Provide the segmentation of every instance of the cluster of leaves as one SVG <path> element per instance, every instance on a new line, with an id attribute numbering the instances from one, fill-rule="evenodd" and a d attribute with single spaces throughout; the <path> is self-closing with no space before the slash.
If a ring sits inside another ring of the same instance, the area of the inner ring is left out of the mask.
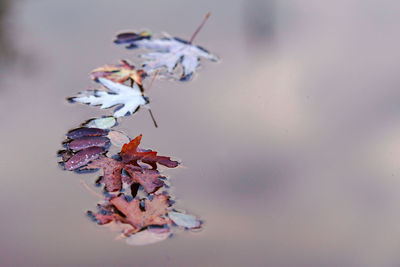
<path id="1" fill-rule="evenodd" d="M 146 107 L 149 111 L 155 125 L 157 127 L 149 106 L 149 98 L 145 96 L 144 81 L 150 75 L 154 76 L 146 88 L 148 89 L 157 76 L 178 77 L 174 80 L 187 81 L 191 79 L 195 71 L 199 66 L 200 57 L 216 62 L 216 57 L 203 48 L 192 44 L 195 37 L 209 16 L 208 13 L 189 41 L 174 37 L 153 38 L 152 34 L 146 30 L 139 33 L 129 32 L 118 34 L 114 42 L 118 44 L 125 44 L 127 49 L 142 48 L 150 51 L 139 56 L 145 60 L 140 64 L 141 70 L 125 60 L 121 60 L 121 64 L 107 65 L 94 69 L 91 73 L 92 80 L 100 84 L 102 88 L 82 92 L 68 99 L 72 102 L 78 102 L 106 109 L 116 107 L 112 116 L 97 118 L 87 121 L 79 127 L 68 132 L 63 143 L 64 149 L 57 154 L 61 157 L 60 165 L 66 170 L 73 171 L 80 173 L 84 172 L 102 170 L 103 175 L 97 180 L 97 184 L 103 187 L 103 195 L 96 193 L 90 187 L 86 187 L 103 199 L 97 206 L 97 211 L 88 211 L 88 215 L 101 225 L 114 225 L 122 226 L 123 235 L 129 244 L 138 245 L 153 243 L 166 239 L 171 235 L 173 226 L 179 226 L 188 229 L 200 228 L 201 221 L 190 215 L 175 210 L 166 184 L 167 178 L 160 173 L 159 167 L 176 168 L 180 163 L 166 156 L 160 156 L 156 151 L 140 148 L 142 134 L 132 140 L 124 133 L 111 129 L 118 124 L 118 118 L 133 114 L 141 107 Z"/>
<path id="2" fill-rule="evenodd" d="M 142 48 L 151 51 L 139 55 L 139 58 L 144 59 L 140 64 L 142 69 L 137 69 L 125 60 L 121 60 L 121 64 L 113 65 L 107 65 L 94 69 L 91 73 L 92 79 L 103 86 L 99 89 L 80 92 L 76 96 L 68 98 L 72 102 L 78 102 L 93 106 L 100 106 L 101 109 L 107 109 L 115 106 L 114 117 L 118 118 L 133 114 L 143 106 L 150 110 L 150 100 L 145 94 L 143 81 L 148 75 L 153 75 L 153 79 L 157 77 L 164 76 L 181 81 L 189 81 L 192 77 L 196 69 L 200 66 L 199 62 L 201 57 L 213 61 L 217 61 L 217 57 L 213 55 L 205 49 L 192 43 L 195 37 L 209 15 L 208 13 L 205 19 L 189 41 L 176 37 L 170 37 L 166 35 L 161 38 L 153 38 L 152 34 L 148 31 L 143 31 L 139 33 L 131 32 L 119 33 L 114 41 L 117 44 L 125 44 L 127 49 Z"/>
<path id="3" fill-rule="evenodd" d="M 115 130 L 90 127 L 96 125 L 102 124 L 110 118 L 100 118 L 68 132 L 67 139 L 63 142 L 65 149 L 60 151 L 61 164 L 65 170 L 81 172 L 88 170 L 103 170 L 103 174 L 98 181 L 98 185 L 104 185 L 103 203 L 98 204 L 98 212 L 89 211 L 88 214 L 100 225 L 115 223 L 123 226 L 123 233 L 128 239 L 130 244 L 152 243 L 156 240 L 162 240 L 170 236 L 172 227 L 179 226 L 192 229 L 200 227 L 201 222 L 194 217 L 183 213 L 174 211 L 165 182 L 166 178 L 158 170 L 159 165 L 171 168 L 177 167 L 179 163 L 166 156 L 161 156 L 155 151 L 139 148 L 142 134 L 130 141 L 128 137 Z M 119 153 L 112 155 L 108 149 L 113 146 L 120 149 Z M 140 239 L 131 235 L 146 231 L 146 238 L 143 238 L 143 233 L 139 234 Z M 140 199 L 140 191 L 144 197 Z M 127 193 L 127 188 L 130 188 L 130 193 Z M 121 146 L 121 142 L 126 142 Z"/>

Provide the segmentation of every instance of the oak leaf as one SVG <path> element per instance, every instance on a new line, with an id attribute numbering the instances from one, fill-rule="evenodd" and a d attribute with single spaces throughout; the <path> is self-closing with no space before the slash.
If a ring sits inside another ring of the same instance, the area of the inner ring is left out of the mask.
<path id="1" fill-rule="evenodd" d="M 104 206 L 100 205 L 98 207 L 100 211 L 96 213 L 89 211 L 88 214 L 96 219 L 98 224 L 106 224 L 112 221 L 128 224 L 132 227 L 126 231 L 124 235 L 128 236 L 137 232 L 146 227 L 153 225 L 164 225 L 170 223 L 170 219 L 166 218 L 170 204 L 169 197 L 163 194 L 155 195 L 152 200 L 145 199 L 144 202 L 138 199 L 134 199 L 129 202 L 126 199 L 124 194 L 119 195 L 121 196 L 114 197 L 109 200 L 109 204 Z"/>

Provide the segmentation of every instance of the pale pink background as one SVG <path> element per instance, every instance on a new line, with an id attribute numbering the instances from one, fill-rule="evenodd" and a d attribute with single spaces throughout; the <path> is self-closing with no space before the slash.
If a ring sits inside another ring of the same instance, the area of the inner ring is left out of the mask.
<path id="1" fill-rule="evenodd" d="M 1 65 L 0 111 L 1 169 L 0 211 L 1 215 L 0 262 L 1 266 L 400 266 L 400 58 L 399 49 L 400 1 L 261 1 L 154 1 L 22 0 L 12 2 L 1 27 L 17 55 Z M 147 112 L 143 111 L 122 121 L 119 127 L 134 137 L 142 132 L 144 146 L 183 160 L 183 168 L 164 170 L 171 180 L 178 207 L 200 216 L 205 222 L 205 229 L 199 233 L 179 233 L 169 240 L 150 246 L 132 247 L 114 239 L 116 233 L 95 225 L 85 215 L 85 211 L 94 208 L 98 199 L 80 185 L 80 178 L 91 184 L 96 179 L 94 174 L 80 175 L 59 170 L 55 154 L 67 130 L 90 118 L 110 113 L 82 105 L 67 104 L 65 98 L 95 85 L 88 79 L 88 72 L 94 68 L 124 58 L 133 60 L 133 52 L 112 44 L 113 35 L 122 30 L 150 29 L 156 33 L 164 31 L 188 40 L 207 11 L 213 12 L 211 18 L 194 41 L 223 58 L 219 65 L 204 61 L 195 79 L 187 83 L 157 81 L 149 92 L 153 111 L 160 125 L 159 129 L 154 128 Z"/>

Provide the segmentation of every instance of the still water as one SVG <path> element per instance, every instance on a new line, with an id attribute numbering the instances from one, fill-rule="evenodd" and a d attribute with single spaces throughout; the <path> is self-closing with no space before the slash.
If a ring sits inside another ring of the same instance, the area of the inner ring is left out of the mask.
<path id="1" fill-rule="evenodd" d="M 1 2 L 0 101 L 1 178 L 0 211 L 2 215 L 0 249 L 0 265 L 8 266 L 400 266 L 400 118 L 399 37 L 398 32 L 400 4 L 395 1 L 277 1 L 271 0 L 231 1 L 76 1 L 23 0 Z M 142 145 L 180 160 L 184 164 L 176 169 L 165 169 L 164 174 L 170 177 L 176 206 L 204 219 L 204 229 L 199 232 L 179 232 L 171 239 L 149 246 L 133 247 L 114 239 L 116 233 L 92 223 L 84 213 L 99 201 L 81 185 L 80 180 L 93 185 L 93 174 L 79 175 L 61 170 L 57 164 L 56 153 L 68 130 L 91 118 L 112 113 L 87 106 L 67 103 L 66 98 L 96 85 L 87 77 L 90 70 L 108 63 L 117 63 L 121 59 L 132 59 L 133 53 L 113 44 L 112 39 L 119 31 L 149 29 L 156 33 L 165 32 L 188 40 L 208 10 L 213 14 L 194 42 L 208 49 L 222 59 L 219 65 L 204 61 L 194 80 L 183 84 L 157 79 L 149 92 L 152 110 L 160 127 L 156 129 L 145 110 L 123 120 L 118 127 L 133 137 L 143 133 Z"/>

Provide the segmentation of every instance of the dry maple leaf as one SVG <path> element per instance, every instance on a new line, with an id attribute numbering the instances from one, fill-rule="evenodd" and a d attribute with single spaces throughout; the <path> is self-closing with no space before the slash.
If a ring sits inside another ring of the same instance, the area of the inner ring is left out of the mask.
<path id="1" fill-rule="evenodd" d="M 126 60 L 121 60 L 122 64 L 114 65 L 107 65 L 94 69 L 91 73 L 93 79 L 96 80 L 101 77 L 106 78 L 114 82 L 123 83 L 129 79 L 131 79 L 135 82 L 140 86 L 142 86 L 142 79 L 145 74 L 144 70 L 136 70 L 134 66 L 129 64 Z"/>
<path id="2" fill-rule="evenodd" d="M 153 225 L 164 225 L 170 223 L 170 219 L 163 217 L 167 215 L 169 206 L 170 206 L 169 197 L 163 194 L 155 195 L 151 201 L 146 199 L 141 204 L 141 200 L 135 199 L 129 202 L 126 199 L 124 194 L 119 195 L 121 196 L 111 198 L 108 205 L 103 206 L 99 204 L 100 213 L 94 213 L 89 210 L 88 214 L 94 217 L 98 224 L 106 224 L 112 221 L 120 222 L 131 225 L 133 227 L 126 231 L 124 235 L 128 236 L 137 232 L 146 227 Z"/>

